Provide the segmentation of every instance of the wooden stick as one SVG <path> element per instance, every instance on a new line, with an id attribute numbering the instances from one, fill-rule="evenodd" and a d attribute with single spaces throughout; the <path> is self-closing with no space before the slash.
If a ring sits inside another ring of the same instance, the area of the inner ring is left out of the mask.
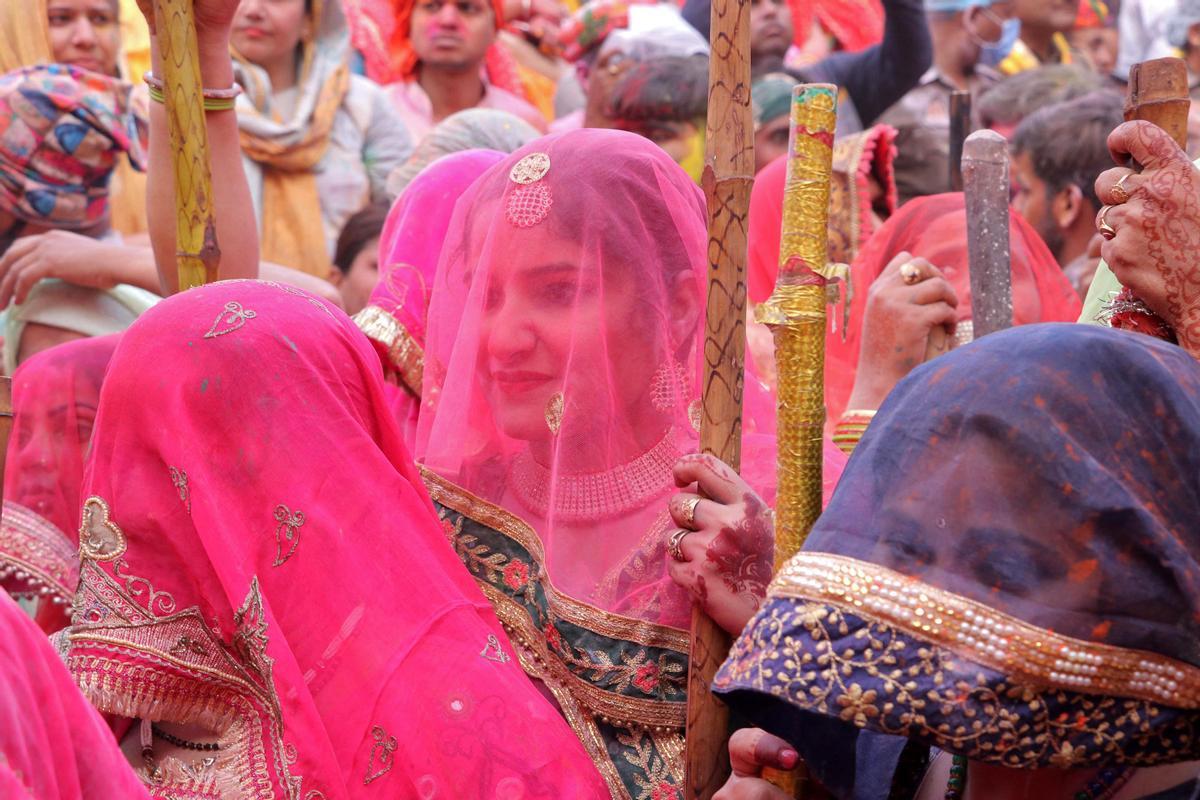
<path id="1" fill-rule="evenodd" d="M 962 158 L 964 141 L 971 132 L 972 123 L 971 118 L 972 108 L 970 91 L 953 91 L 950 98 L 949 149 L 949 192 L 963 191 Z"/>
<path id="2" fill-rule="evenodd" d="M 1009 237 L 1009 166 L 1007 140 L 991 129 L 972 133 L 965 141 L 962 161 L 967 222 L 971 299 L 974 334 L 976 338 L 1013 326 L 1012 288 Z"/>
<path id="3" fill-rule="evenodd" d="M 754 176 L 753 121 L 750 100 L 750 0 L 713 0 L 711 7 L 711 45 L 706 164 L 702 180 L 708 207 L 708 257 L 709 263 L 704 354 L 703 405 L 700 444 L 703 450 L 740 469 L 741 429 L 747 286 L 747 226 L 750 192 Z M 711 693 L 711 682 L 729 650 L 730 637 L 698 607 L 694 605 L 690 633 L 685 763 L 685 795 L 688 799 L 709 800 L 729 776 L 728 744 L 728 708 Z"/>
<path id="4" fill-rule="evenodd" d="M 1124 115 L 1126 120 L 1145 120 L 1157 125 L 1167 131 L 1181 148 L 1187 149 L 1187 126 L 1190 101 L 1186 63 L 1180 58 L 1164 58 L 1134 64 L 1130 72 Z"/>
<path id="5" fill-rule="evenodd" d="M 176 212 L 176 241 L 180 291 L 217 280 L 220 252 L 216 237 L 207 132 L 192 0 L 154 0 L 157 39 L 162 58 L 164 93 L 170 143 L 173 151 Z"/>

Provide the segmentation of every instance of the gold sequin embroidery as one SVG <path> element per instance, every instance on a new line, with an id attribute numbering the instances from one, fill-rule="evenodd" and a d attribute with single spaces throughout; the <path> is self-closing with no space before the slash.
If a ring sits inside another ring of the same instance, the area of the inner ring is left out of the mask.
<path id="1" fill-rule="evenodd" d="M 110 510 L 106 502 L 101 498 L 93 496 L 86 500 L 83 507 L 79 532 L 81 557 L 97 561 L 112 561 L 124 554 L 127 546 L 124 533 L 110 518 Z"/>

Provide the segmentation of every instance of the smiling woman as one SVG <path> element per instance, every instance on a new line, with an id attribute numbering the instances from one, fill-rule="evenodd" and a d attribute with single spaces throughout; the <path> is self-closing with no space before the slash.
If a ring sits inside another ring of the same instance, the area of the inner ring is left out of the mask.
<path id="1" fill-rule="evenodd" d="M 617 130 L 584 129 L 535 141 L 489 169 L 458 201 L 443 248 L 428 316 L 422 398 L 415 453 L 456 550 L 523 648 L 521 662 L 547 687 L 604 775 L 614 796 L 673 796 L 682 782 L 682 731 L 686 708 L 687 630 L 692 598 L 667 575 L 668 497 L 674 487 L 672 467 L 680 455 L 697 449 L 706 236 L 703 193 L 663 150 L 645 138 Z M 744 464 L 770 470 L 773 460 L 752 452 L 756 439 L 746 436 Z M 747 412 L 746 430 L 762 423 Z"/>

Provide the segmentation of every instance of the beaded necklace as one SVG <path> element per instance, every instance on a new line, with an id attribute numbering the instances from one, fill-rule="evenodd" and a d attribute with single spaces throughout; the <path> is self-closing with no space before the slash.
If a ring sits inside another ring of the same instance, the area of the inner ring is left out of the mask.
<path id="1" fill-rule="evenodd" d="M 552 514 L 558 522 L 594 522 L 619 516 L 644 505 L 673 485 L 672 469 L 681 452 L 676 442 L 676 431 L 670 428 L 661 440 L 647 452 L 633 460 L 598 473 L 566 474 L 561 472 L 552 475 L 551 471 L 537 463 L 527 451 L 514 458 L 511 475 L 511 486 L 517 498 L 524 507 L 544 519 Z"/>
<path id="2" fill-rule="evenodd" d="M 1086 788 L 1073 794 L 1071 800 L 1108 800 L 1116 794 L 1132 776 L 1133 770 L 1127 767 L 1102 769 L 1097 776 L 1091 780 Z M 962 800 L 966 786 L 968 760 L 964 756 L 954 755 L 943 800 Z"/>

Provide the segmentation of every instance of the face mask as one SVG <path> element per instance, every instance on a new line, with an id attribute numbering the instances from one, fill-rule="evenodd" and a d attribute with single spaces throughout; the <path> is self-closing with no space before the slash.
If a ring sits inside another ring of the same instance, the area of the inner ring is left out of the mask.
<path id="1" fill-rule="evenodd" d="M 1002 21 L 1000 38 L 995 42 L 981 41 L 980 63 L 990 67 L 994 67 L 1001 63 L 1011 52 L 1020 36 L 1020 21 L 1017 17 Z"/>

